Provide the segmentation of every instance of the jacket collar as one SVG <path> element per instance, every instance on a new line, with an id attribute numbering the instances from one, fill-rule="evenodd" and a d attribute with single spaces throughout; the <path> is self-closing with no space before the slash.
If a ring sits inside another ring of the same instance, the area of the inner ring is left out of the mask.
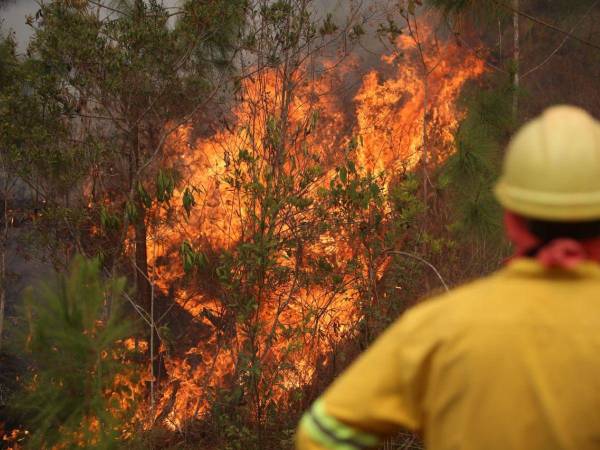
<path id="1" fill-rule="evenodd" d="M 571 269 L 557 268 L 546 268 L 537 259 L 521 257 L 511 260 L 501 272 L 505 275 L 511 277 L 543 278 L 550 279 L 596 279 L 600 282 L 600 264 L 593 261 L 584 261 L 580 263 L 575 267 Z"/>

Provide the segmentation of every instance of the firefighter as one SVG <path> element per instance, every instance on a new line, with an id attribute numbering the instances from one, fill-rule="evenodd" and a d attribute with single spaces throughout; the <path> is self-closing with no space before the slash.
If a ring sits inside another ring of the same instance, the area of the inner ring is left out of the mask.
<path id="1" fill-rule="evenodd" d="M 505 209 L 506 235 L 515 243 L 516 255 L 496 273 L 414 307 L 393 324 L 303 415 L 296 438 L 297 450 L 354 450 L 374 448 L 403 428 L 420 432 L 428 450 L 583 450 L 600 449 L 600 123 L 582 110 L 569 106 L 555 106 L 524 126 L 510 142 L 494 195 Z"/>

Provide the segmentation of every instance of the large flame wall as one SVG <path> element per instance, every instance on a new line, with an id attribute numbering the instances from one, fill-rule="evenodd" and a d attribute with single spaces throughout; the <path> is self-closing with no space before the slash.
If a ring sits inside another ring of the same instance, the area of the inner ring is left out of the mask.
<path id="1" fill-rule="evenodd" d="M 233 109 L 229 124 L 211 135 L 192 141 L 192 127 L 181 127 L 168 143 L 174 164 L 180 167 L 187 184 L 197 188 L 197 205 L 188 219 L 160 230 L 161 241 L 155 241 L 153 261 L 158 289 L 176 301 L 176 307 L 190 317 L 190 326 L 176 343 L 177 352 L 163 347 L 168 379 L 162 387 L 157 413 L 163 412 L 161 421 L 178 428 L 185 420 L 205 414 L 216 389 L 229 387 L 247 337 L 247 329 L 234 321 L 233 330 L 223 331 L 227 308 L 218 291 L 202 283 L 184 283 L 185 274 L 176 252 L 184 238 L 215 256 L 222 250 L 234 249 L 249 238 L 253 231 L 248 228 L 248 205 L 226 179 L 235 168 L 229 160 L 243 149 L 252 149 L 255 155 L 269 155 L 264 146 L 269 121 L 282 101 L 281 73 L 273 69 L 259 72 L 244 82 L 242 99 Z M 433 37 L 424 35 L 432 51 L 422 59 L 410 37 L 400 36 L 394 53 L 383 55 L 379 67 L 361 76 L 361 84 L 348 99 L 339 93 L 345 76 L 358 66 L 354 62 L 326 71 L 320 77 L 312 77 L 308 68 L 293 77 L 298 86 L 286 109 L 289 128 L 303 131 L 289 134 L 288 149 L 299 156 L 309 146 L 320 158 L 323 183 L 330 179 L 338 160 L 348 156 L 349 142 L 357 142 L 350 156 L 362 171 L 384 171 L 390 175 L 398 171 L 414 168 L 421 159 L 425 150 L 431 163 L 442 159 L 453 150 L 453 135 L 461 118 L 456 99 L 465 83 L 484 73 L 484 62 L 448 41 L 433 43 Z M 273 286 L 273 291 L 263 296 L 257 309 L 261 329 L 268 338 L 257 339 L 257 354 L 266 367 L 270 363 L 284 375 L 275 383 L 273 373 L 263 377 L 271 382 L 271 394 L 280 399 L 311 382 L 318 363 L 323 364 L 337 343 L 351 336 L 361 313 L 355 305 L 360 293 L 349 284 L 342 294 L 328 289 L 324 286 Z M 304 251 L 308 256 L 321 254 L 340 266 L 354 250 L 345 237 L 324 235 Z M 295 347 L 290 349 L 292 329 L 302 322 L 314 332 L 294 337 Z M 318 318 L 307 319 L 308 311 L 319 311 Z M 383 262 L 378 269 L 380 276 L 385 267 Z"/>

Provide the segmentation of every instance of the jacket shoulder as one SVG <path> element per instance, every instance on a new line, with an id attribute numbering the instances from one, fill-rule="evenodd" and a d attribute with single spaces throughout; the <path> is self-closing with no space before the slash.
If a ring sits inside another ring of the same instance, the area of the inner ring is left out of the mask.
<path id="1" fill-rule="evenodd" d="M 408 309 L 401 317 L 402 322 L 415 323 L 415 326 L 439 327 L 444 328 L 453 323 L 466 321 L 477 320 L 479 315 L 490 310 L 493 303 L 501 302 L 506 295 L 506 289 L 502 271 L 499 271 L 487 276 L 468 282 L 445 293 L 424 299 L 416 305 Z"/>

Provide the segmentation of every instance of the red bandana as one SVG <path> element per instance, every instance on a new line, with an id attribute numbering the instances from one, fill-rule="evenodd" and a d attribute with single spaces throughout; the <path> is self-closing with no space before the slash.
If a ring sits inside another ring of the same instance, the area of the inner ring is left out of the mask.
<path id="1" fill-rule="evenodd" d="M 558 238 L 544 245 L 542 241 L 530 232 L 528 228 L 526 219 L 516 214 L 506 211 L 504 219 L 507 236 L 516 245 L 516 251 L 514 257 L 522 257 L 527 255 L 529 251 L 541 246 L 534 257 L 546 268 L 564 268 L 569 269 L 574 267 L 583 261 L 590 260 L 600 262 L 600 237 L 578 241 L 570 238 Z"/>

